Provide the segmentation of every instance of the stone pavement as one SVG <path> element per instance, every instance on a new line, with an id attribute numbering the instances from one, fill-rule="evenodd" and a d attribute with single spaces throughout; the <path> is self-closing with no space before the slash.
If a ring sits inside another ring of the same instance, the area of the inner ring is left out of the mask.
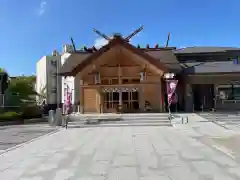
<path id="1" fill-rule="evenodd" d="M 206 112 L 202 112 L 198 114 L 209 121 L 212 121 L 228 129 L 237 130 L 239 131 L 240 129 L 240 113 L 238 112 Z"/>
<path id="2" fill-rule="evenodd" d="M 7 149 L 15 146 L 22 143 L 26 142 L 30 140 L 49 133 L 53 132 L 57 130 L 57 128 L 51 127 L 49 125 L 45 124 L 42 123 L 42 124 L 15 125 L 5 126 L 0 126 L 0 153 Z"/>
<path id="3" fill-rule="evenodd" d="M 116 127 L 64 129 L 56 133 L 40 139 L 15 150 L 5 153 L 0 156 L 0 178 L 4 180 L 83 180 L 158 180 L 234 180 L 240 179 L 240 164 L 232 158 L 208 144 L 202 143 L 197 137 L 205 136 L 200 131 L 196 132 L 194 128 L 183 126 L 179 126 L 175 128 L 171 127 Z M 221 136 L 227 133 L 212 127 L 213 133 L 217 132 Z"/>

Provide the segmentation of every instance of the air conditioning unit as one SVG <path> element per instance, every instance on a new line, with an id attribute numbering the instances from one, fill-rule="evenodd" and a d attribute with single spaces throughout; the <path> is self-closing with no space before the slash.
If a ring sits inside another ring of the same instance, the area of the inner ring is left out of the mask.
<path id="1" fill-rule="evenodd" d="M 68 44 L 64 44 L 66 45 L 63 45 L 63 53 L 72 53 L 73 51 L 73 46 Z"/>

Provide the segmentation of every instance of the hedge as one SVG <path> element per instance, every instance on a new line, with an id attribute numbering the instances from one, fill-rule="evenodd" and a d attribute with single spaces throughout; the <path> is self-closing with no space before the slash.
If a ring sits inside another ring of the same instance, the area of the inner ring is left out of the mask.
<path id="1" fill-rule="evenodd" d="M 4 121 L 19 120 L 26 119 L 37 118 L 41 118 L 42 116 L 42 112 L 41 108 L 34 106 L 27 106 L 29 107 L 25 107 L 22 111 L 23 112 L 18 113 L 13 111 L 11 111 L 0 113 L 0 121 Z"/>
<path id="2" fill-rule="evenodd" d="M 17 120 L 21 119 L 21 114 L 14 112 L 7 112 L 0 114 L 0 120 L 2 121 Z"/>

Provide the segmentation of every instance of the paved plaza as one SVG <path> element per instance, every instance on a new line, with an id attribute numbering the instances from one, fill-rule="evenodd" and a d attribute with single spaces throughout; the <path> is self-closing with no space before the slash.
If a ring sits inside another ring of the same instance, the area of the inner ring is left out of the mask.
<path id="1" fill-rule="evenodd" d="M 203 113 L 199 113 L 199 115 L 206 119 L 210 121 L 212 121 L 228 129 L 237 130 L 239 131 L 240 129 L 240 112 L 207 112 L 209 113 L 201 112 Z"/>
<path id="2" fill-rule="evenodd" d="M 15 146 L 17 145 L 28 141 L 43 135 L 56 131 L 57 129 L 46 124 L 33 124 L 31 125 L 18 125 L 4 126 L 0 126 L 0 154 L 5 150 Z"/>
<path id="3" fill-rule="evenodd" d="M 174 127 L 150 126 L 146 127 L 142 126 L 89 128 L 77 128 L 63 129 L 56 133 L 44 137 L 11 151 L 4 153 L 0 156 L 0 178 L 8 180 L 112 180 L 179 180 L 236 180 L 240 179 L 240 166 L 238 157 L 236 152 L 231 151 L 227 145 L 214 139 L 225 139 L 239 136 L 238 132 L 227 130 L 210 122 L 195 122 L 184 125 L 177 125 Z"/>

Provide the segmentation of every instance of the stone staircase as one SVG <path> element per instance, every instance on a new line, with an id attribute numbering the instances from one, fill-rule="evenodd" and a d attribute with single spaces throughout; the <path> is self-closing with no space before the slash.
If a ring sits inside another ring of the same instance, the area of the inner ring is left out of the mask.
<path id="1" fill-rule="evenodd" d="M 172 126 L 171 122 L 168 118 L 168 113 L 140 113 L 136 114 L 99 114 L 93 115 L 95 114 L 89 115 L 86 114 L 71 116 L 68 125 L 68 127 L 108 127 L 129 126 Z"/>
<path id="2" fill-rule="evenodd" d="M 239 129 L 240 127 L 240 113 L 238 112 L 211 112 L 209 113 L 205 112 L 201 112 L 203 113 L 199 113 L 199 115 L 208 120 L 216 123 L 228 129 Z"/>

